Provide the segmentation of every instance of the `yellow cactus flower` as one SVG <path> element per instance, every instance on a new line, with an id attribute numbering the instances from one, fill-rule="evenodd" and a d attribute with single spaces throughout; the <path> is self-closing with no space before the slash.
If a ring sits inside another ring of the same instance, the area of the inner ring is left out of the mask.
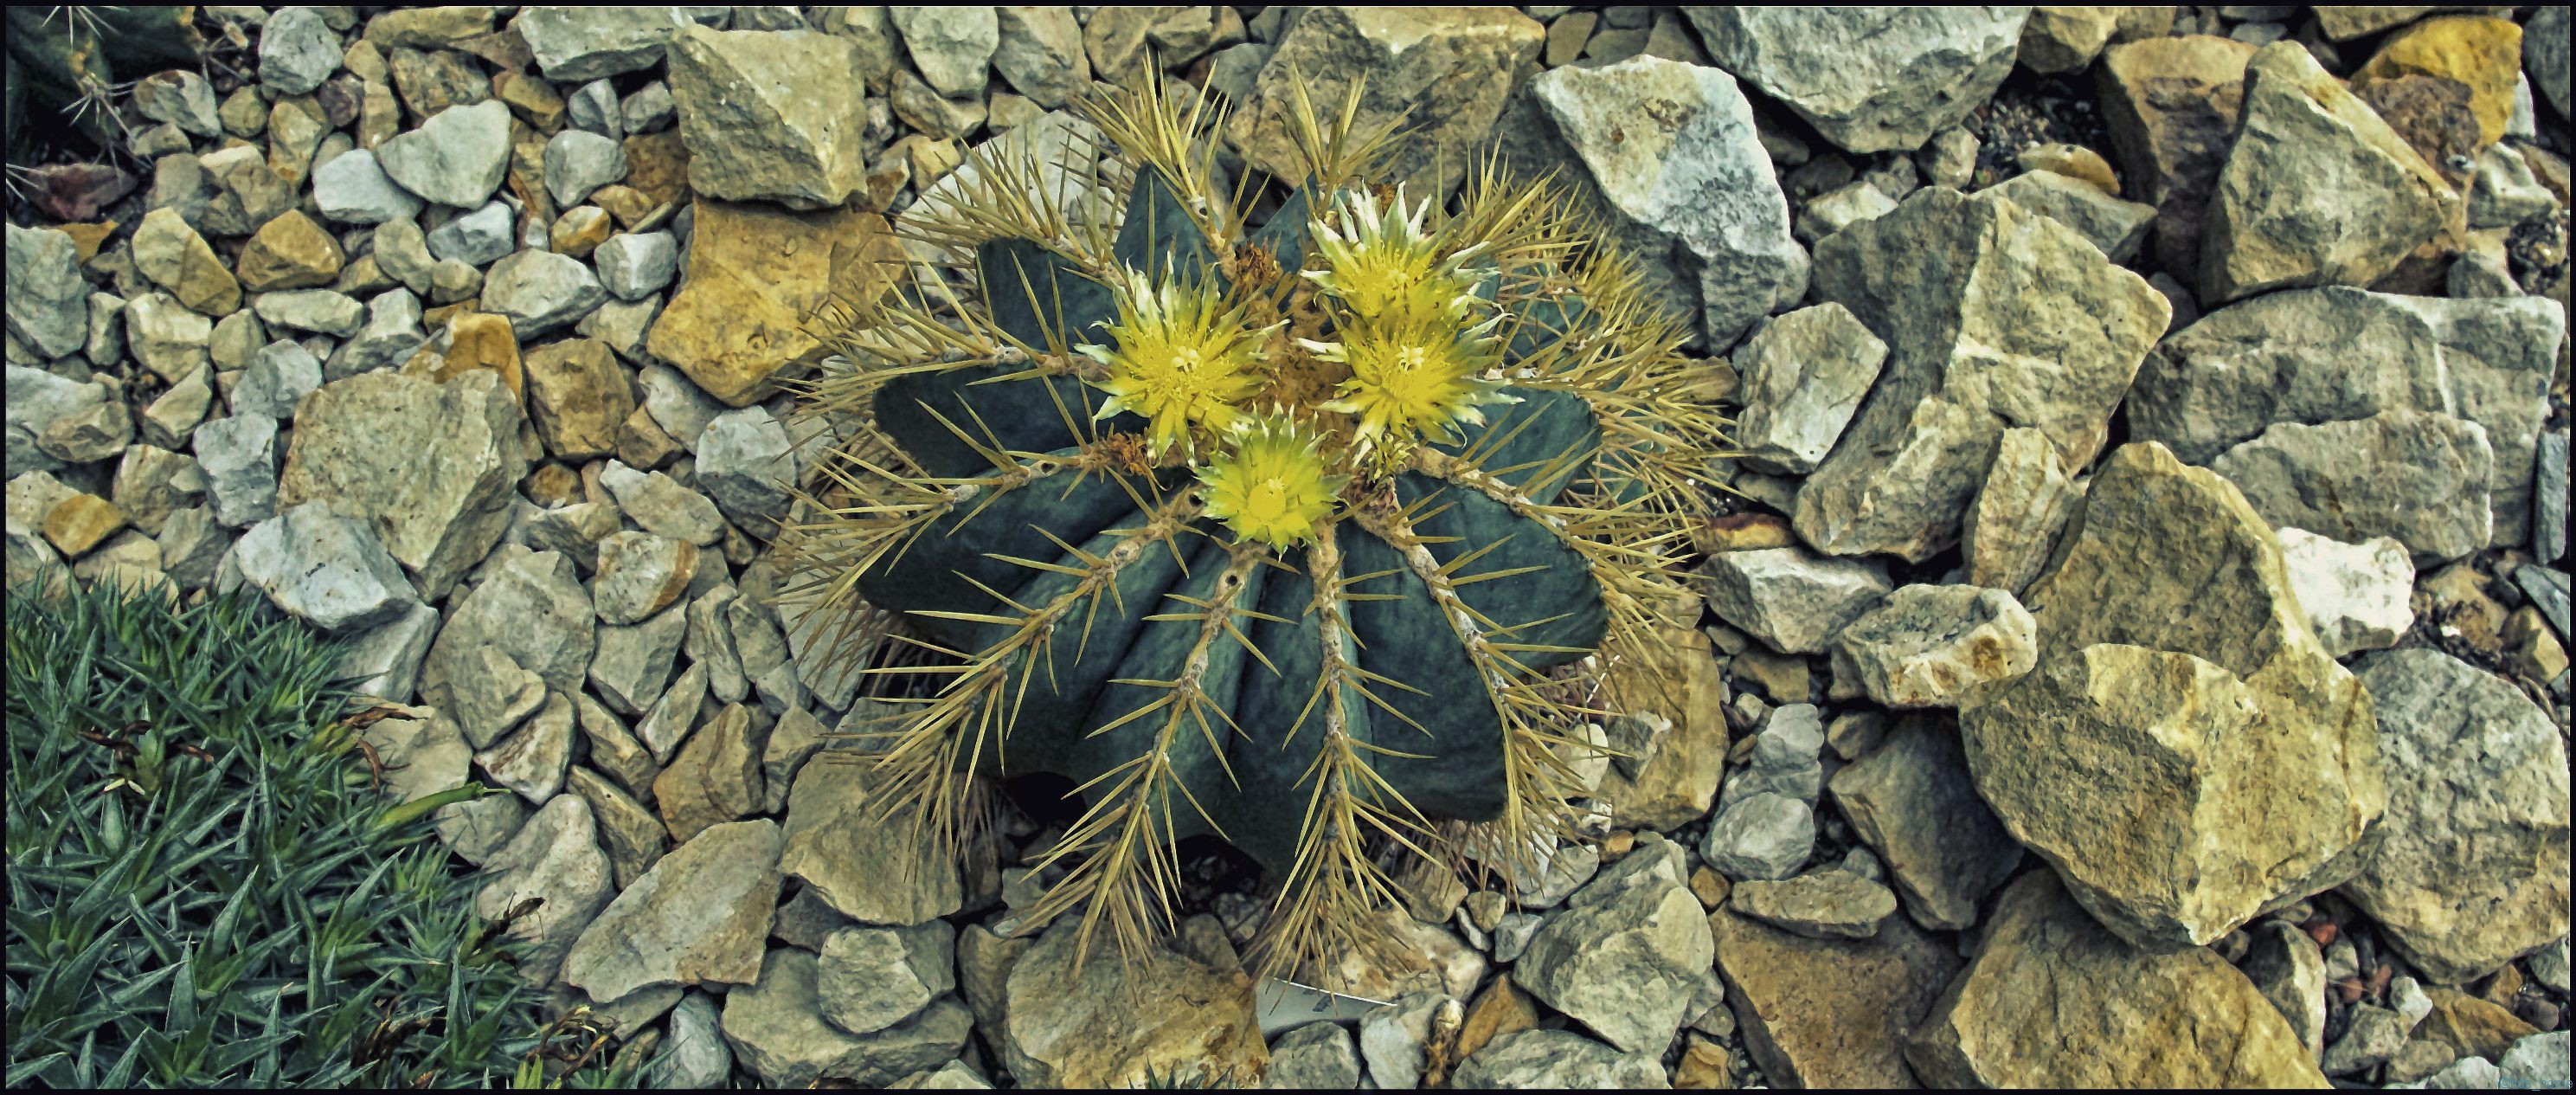
<path id="1" fill-rule="evenodd" d="M 1095 416 L 1099 420 L 1130 410 L 1150 420 L 1149 448 L 1157 458 L 1178 446 L 1192 452 L 1192 426 L 1223 434 L 1241 418 L 1239 407 L 1266 383 L 1258 352 L 1270 329 L 1246 330 L 1241 308 L 1227 310 L 1212 284 L 1167 277 L 1159 285 L 1149 275 L 1130 269 L 1124 283 L 1115 287 L 1119 317 L 1109 328 L 1112 345 L 1084 344 L 1074 349 L 1108 367 L 1108 376 L 1093 383 L 1111 396 Z"/>
<path id="2" fill-rule="evenodd" d="M 1339 492 L 1348 484 L 1349 476 L 1329 473 L 1320 452 L 1320 436 L 1285 416 L 1246 418 L 1233 435 L 1234 450 L 1198 468 L 1206 516 L 1224 522 L 1240 541 L 1258 541 L 1281 549 L 1314 541 L 1317 525 L 1333 516 Z"/>
<path id="3" fill-rule="evenodd" d="M 1487 303 L 1474 292 L 1478 283 L 1492 272 L 1466 263 L 1482 251 L 1481 244 L 1452 250 L 1422 230 L 1432 204 L 1428 197 L 1408 210 L 1400 188 L 1383 211 L 1376 196 L 1363 187 L 1346 193 L 1341 200 L 1342 230 L 1319 218 L 1310 227 L 1325 268 L 1303 272 L 1361 321 L 1404 327 L 1447 321 L 1464 323 Z"/>
<path id="4" fill-rule="evenodd" d="M 1303 342 L 1317 357 L 1346 364 L 1352 375 L 1338 385 L 1336 399 L 1319 405 L 1323 409 L 1358 416 L 1357 439 L 1364 449 L 1425 437 L 1444 443 L 1458 443 L 1458 424 L 1482 424 L 1481 406 L 1517 401 L 1498 384 L 1480 378 L 1479 373 L 1500 362 L 1500 348 L 1489 323 L 1462 331 L 1447 323 L 1393 327 L 1371 324 L 1347 330 L 1341 343 Z"/>

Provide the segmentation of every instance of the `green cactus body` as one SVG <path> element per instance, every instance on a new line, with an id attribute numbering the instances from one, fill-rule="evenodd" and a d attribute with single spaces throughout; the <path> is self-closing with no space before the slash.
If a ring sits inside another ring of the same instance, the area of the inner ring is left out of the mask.
<path id="1" fill-rule="evenodd" d="M 815 409 L 873 427 L 877 458 L 853 456 L 786 541 L 824 603 L 898 612 L 921 644 L 953 658 L 890 723 L 881 766 L 895 801 L 952 825 L 959 774 L 1054 772 L 1077 781 L 1089 809 L 1052 854 L 1068 870 L 1038 913 L 1082 909 L 1130 942 L 1168 925 L 1176 839 L 1213 832 L 1255 858 L 1280 882 L 1272 953 L 1292 961 L 1355 943 L 1361 914 L 1393 894 L 1372 853 L 1389 842 L 1453 860 L 1440 835 L 1482 823 L 1512 855 L 1568 822 L 1587 656 L 1655 619 L 1698 465 L 1715 449 L 1717 416 L 1691 395 L 1677 330 L 1641 303 L 1615 260 L 1567 274 L 1577 228 L 1542 194 L 1474 182 L 1454 215 L 1391 202 L 1351 184 L 1374 142 L 1332 157 L 1256 232 L 1210 191 L 1202 117 L 1170 111 L 1150 84 L 1092 110 L 1133 170 L 1117 232 L 1041 234 L 1063 219 L 1012 207 L 999 189 L 951 208 L 940 235 L 969 294 L 917 293 L 859 317 L 844 341 L 850 366 L 816 384 Z M 1035 164 L 978 163 L 988 177 L 1031 178 Z"/>

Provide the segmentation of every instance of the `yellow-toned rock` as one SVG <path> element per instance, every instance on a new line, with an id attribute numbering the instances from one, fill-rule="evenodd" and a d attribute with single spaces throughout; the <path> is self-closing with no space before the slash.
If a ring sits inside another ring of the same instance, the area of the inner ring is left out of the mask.
<path id="1" fill-rule="evenodd" d="M 650 354 L 680 370 L 711 395 L 731 406 L 743 406 L 773 392 L 778 374 L 802 371 L 824 355 L 824 348 L 807 327 L 816 310 L 829 300 L 868 303 L 884 291 L 901 257 L 882 217 L 838 209 L 798 215 L 772 206 L 699 201 L 685 285 L 653 325 L 645 346 Z"/>
<path id="2" fill-rule="evenodd" d="M 2161 956 L 2137 950 L 2103 929 L 2067 896 L 2050 871 L 2032 871 L 2019 876 L 1999 900 L 1988 936 L 1975 961 L 1916 1028 L 1905 1051 L 1917 1077 L 1929 1087 L 2088 1088 L 2327 1087 L 2327 1082 L 2286 1020 L 2245 975 L 2205 947 Z"/>
<path id="3" fill-rule="evenodd" d="M 345 258 L 339 243 L 300 210 L 290 210 L 268 221 L 249 239 L 235 268 L 243 286 L 255 292 L 329 286 L 341 271 Z"/>
<path id="4" fill-rule="evenodd" d="M 1141 1087 L 1149 1074 L 1215 1080 L 1218 1086 L 1252 1086 L 1268 1065 L 1268 1054 L 1254 1018 L 1253 980 L 1239 967 L 1220 968 L 1157 946 L 1123 962 L 1097 940 L 1088 961 L 1077 965 L 1079 917 L 1063 917 L 1013 966 L 1006 983 L 1004 1021 L 998 1048 L 1003 1062 L 1023 1085 L 1034 1087 Z"/>
<path id="5" fill-rule="evenodd" d="M 614 453 L 622 424 L 638 405 L 628 373 L 603 342 L 584 336 L 535 347 L 524 356 L 529 409 L 541 438 L 554 456 L 572 461 Z"/>
<path id="6" fill-rule="evenodd" d="M 2377 82 L 2415 73 L 2455 80 L 2471 89 L 2471 110 L 2478 120 L 2481 148 L 2502 138 L 2511 115 L 2522 70 L 2522 29 L 2510 20 L 2479 15 L 2454 15 L 2426 20 L 2392 34 L 2352 79 L 2356 90 Z"/>
<path id="7" fill-rule="evenodd" d="M 506 316 L 470 311 L 457 314 L 449 321 L 444 335 L 405 366 L 404 371 L 442 383 L 466 372 L 480 369 L 500 375 L 503 389 L 524 406 L 525 382 L 522 361 L 513 328 Z"/>
<path id="8" fill-rule="evenodd" d="M 1601 800 L 1614 804 L 1613 823 L 1625 827 L 1670 828 L 1705 814 L 1716 792 L 1729 740 L 1723 709 L 1729 695 L 1707 636 L 1689 628 L 1659 628 L 1650 649 L 1622 652 L 1610 675 L 1606 700 L 1617 715 L 1605 723 L 1615 755 L 1597 790 Z"/>
<path id="9" fill-rule="evenodd" d="M 54 505 L 43 518 L 43 533 L 66 558 L 77 557 L 87 552 L 127 525 L 127 515 L 109 500 L 94 495 L 84 493 L 73 495 Z"/>
<path id="10" fill-rule="evenodd" d="M 241 288 L 236 278 L 197 231 L 187 224 L 176 207 L 163 207 L 144 216 L 128 246 L 137 272 L 169 291 L 181 304 L 203 315 L 222 317 L 240 307 Z"/>
<path id="11" fill-rule="evenodd" d="M 612 234 L 613 227 L 610 214 L 599 206 L 583 205 L 567 211 L 557 218 L 549 229 L 550 248 L 558 253 L 585 259 Z"/>

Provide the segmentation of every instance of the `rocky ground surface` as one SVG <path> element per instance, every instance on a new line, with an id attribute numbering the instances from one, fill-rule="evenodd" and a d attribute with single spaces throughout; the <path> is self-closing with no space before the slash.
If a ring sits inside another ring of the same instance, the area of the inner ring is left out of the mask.
<path id="1" fill-rule="evenodd" d="M 230 61 L 143 79 L 124 100 L 126 170 L 13 165 L 6 290 L 7 569 L 197 593 L 254 586 L 286 611 L 354 641 L 347 667 L 402 712 L 368 730 L 403 798 L 481 779 L 514 792 L 444 810 L 440 834 L 486 877 L 480 904 L 535 944 L 527 976 L 674 1052 L 655 1084 L 1133 1085 L 1150 1073 L 1284 1087 L 2567 1083 L 2569 1054 L 2567 10 L 2251 6 L 1927 9 L 201 8 Z M 1070 936 L 1023 919 L 1061 818 L 1015 811 L 961 863 L 925 863 L 899 829 L 866 823 L 866 775 L 825 738 L 871 709 L 780 584 L 768 543 L 826 430 L 795 419 L 778 385 L 825 355 L 802 321 L 827 298 L 864 296 L 896 220 L 987 140 L 1084 147 L 1069 98 L 1153 62 L 1229 105 L 1228 171 L 1284 170 L 1289 68 L 1332 90 L 1365 73 L 1364 118 L 1411 122 L 1396 168 L 1419 188 L 1454 183 L 1461 152 L 1499 146 L 1521 171 L 1555 170 L 1699 328 L 1708 369 L 1743 408 L 1724 514 L 1701 529 L 1703 624 L 1617 668 L 1593 836 L 1507 888 L 1417 882 L 1387 921 L 1404 960 L 1335 970 L 1368 1005 L 1345 1022 L 1263 1022 L 1238 955 L 1262 909 L 1224 862 L 1166 955 L 1075 967 Z"/>

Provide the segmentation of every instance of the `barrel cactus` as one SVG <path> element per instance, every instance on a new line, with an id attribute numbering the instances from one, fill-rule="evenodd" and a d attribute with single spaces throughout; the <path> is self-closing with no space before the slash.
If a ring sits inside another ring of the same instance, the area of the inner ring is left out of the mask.
<path id="1" fill-rule="evenodd" d="M 808 409 L 842 426 L 783 542 L 794 561 L 788 594 L 854 621 L 870 607 L 899 616 L 916 665 L 879 667 L 894 712 L 876 728 L 880 802 L 936 839 L 959 840 L 975 776 L 1051 772 L 1076 781 L 1085 811 L 1045 856 L 1063 872 L 1033 916 L 1081 912 L 1085 946 L 1100 927 L 1129 947 L 1170 927 L 1181 873 L 1175 841 L 1215 833 L 1265 867 L 1276 893 L 1260 947 L 1272 968 L 1377 943 L 1369 915 L 1397 898 L 1389 862 L 1412 854 L 1448 868 L 1507 866 L 1573 835 L 1605 666 L 1687 598 L 1675 577 L 1722 436 L 1703 367 L 1676 353 L 1687 332 L 1544 182 L 1516 184 L 1490 160 L 1447 203 L 1371 177 L 1393 134 L 1356 128 L 1357 89 L 1335 112 L 1295 112 L 1308 173 L 1257 229 L 1239 192 L 1223 191 L 1206 101 L 1147 80 L 1086 104 L 1104 144 L 1097 168 L 1042 161 L 1044 143 L 993 142 L 970 159 L 952 195 L 931 194 L 909 216 L 916 264 L 905 288 L 843 318 Z M 1093 194 L 1125 195 L 1118 216 L 1083 204 Z"/>

